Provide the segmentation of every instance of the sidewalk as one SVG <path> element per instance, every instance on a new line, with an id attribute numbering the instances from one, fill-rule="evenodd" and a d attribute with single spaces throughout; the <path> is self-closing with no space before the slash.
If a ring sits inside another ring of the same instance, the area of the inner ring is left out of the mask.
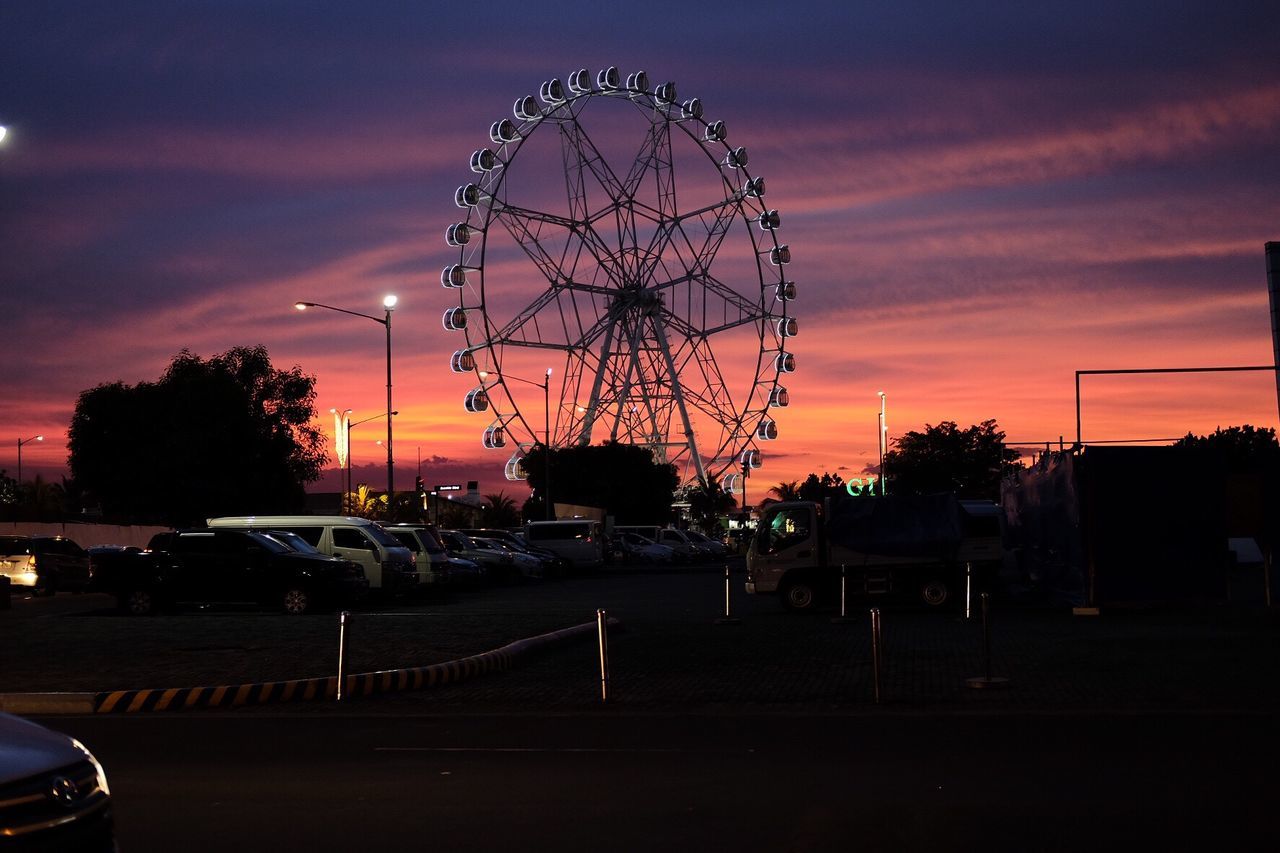
<path id="1" fill-rule="evenodd" d="M 991 674 L 1011 679 L 1008 689 L 972 689 L 965 679 L 986 674 L 980 621 L 953 614 L 884 605 L 881 703 L 875 702 L 868 608 L 851 608 L 854 622 L 834 625 L 831 613 L 787 614 L 775 599 L 745 596 L 738 573 L 732 579 L 735 625 L 716 624 L 723 607 L 723 575 L 713 569 L 700 573 L 622 573 L 460 593 L 447 600 L 404 604 L 353 614 L 348 673 L 423 666 L 489 651 L 514 641 L 591 621 L 600 607 L 621 624 L 609 637 L 611 710 L 690 713 L 700 711 L 874 713 L 1274 713 L 1280 709 L 1280 620 L 1260 609 L 1219 605 L 1141 610 L 1106 610 L 1098 617 L 1075 617 L 1067 609 L 1022 608 L 997 603 L 991 615 Z M 115 616 L 106 602 L 85 602 L 78 614 L 46 615 L 22 601 L 0 616 L 0 692 L 91 691 L 198 686 L 328 676 L 337 671 L 337 616 L 291 617 L 254 611 L 189 611 L 143 620 Z M 579 712 L 600 709 L 600 674 L 595 638 L 591 637 L 541 654 L 514 669 L 487 674 L 461 684 L 354 700 L 342 710 L 374 713 L 464 713 Z M 289 705 L 324 713 L 331 702 Z"/>

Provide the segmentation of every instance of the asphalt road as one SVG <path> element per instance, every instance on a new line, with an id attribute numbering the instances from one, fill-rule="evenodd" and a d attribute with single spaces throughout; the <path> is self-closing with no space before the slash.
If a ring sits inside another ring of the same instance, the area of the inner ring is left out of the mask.
<path id="1" fill-rule="evenodd" d="M 43 721 L 89 743 L 109 769 L 122 851 L 351 850 L 549 851 L 1098 850 L 1276 850 L 1280 840 L 1274 809 L 1274 770 L 1280 751 L 1269 716 L 963 716 L 852 717 L 837 715 L 635 715 L 604 707 L 593 713 L 557 715 L 472 715 L 417 717 L 195 715 L 55 718 Z"/>
<path id="2" fill-rule="evenodd" d="M 115 793 L 122 850 L 768 850 L 1280 850 L 1274 806 L 1280 702 L 1280 624 L 1269 611 L 1217 604 L 1073 617 L 1069 612 L 1000 602 L 995 623 L 995 671 L 1014 680 L 1007 690 L 972 690 L 964 680 L 981 672 L 977 624 L 958 615 L 896 606 L 885 610 L 884 701 L 876 704 L 865 608 L 855 624 L 834 624 L 828 613 L 796 615 L 733 588 L 737 625 L 718 625 L 724 580 L 712 569 L 701 573 L 607 575 L 475 591 L 438 600 L 372 607 L 357 613 L 356 653 L 368 669 L 486 650 L 506 641 L 588 620 L 599 606 L 621 621 L 611 640 L 613 702 L 601 704 L 594 643 L 572 642 L 505 671 L 457 685 L 353 700 L 219 711 L 45 718 L 42 722 L 81 738 L 104 759 Z M 88 600 L 23 600 L 0 618 L 0 681 L 8 690 L 178 686 L 306 675 L 333 665 L 334 617 L 194 609 L 145 620 L 122 618 Z"/>

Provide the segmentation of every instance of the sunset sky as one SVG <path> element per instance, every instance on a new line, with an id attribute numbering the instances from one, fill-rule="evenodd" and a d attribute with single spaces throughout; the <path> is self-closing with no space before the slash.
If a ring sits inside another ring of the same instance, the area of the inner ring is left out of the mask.
<path id="1" fill-rule="evenodd" d="M 419 465 L 428 484 L 480 480 L 481 491 L 525 492 L 502 477 L 508 454 L 480 447 L 486 419 L 462 409 L 471 381 L 448 370 L 458 339 L 442 329 L 441 314 L 457 302 L 440 284 L 441 268 L 457 259 L 444 233 L 460 216 L 453 190 L 474 178 L 467 162 L 516 99 L 580 68 L 640 71 L 704 102 L 707 118 L 725 120 L 733 144 L 747 146 L 794 256 L 797 373 L 787 379 L 791 400 L 749 493 L 817 471 L 856 477 L 876 460 L 877 391 L 886 391 L 890 438 L 948 419 L 965 426 L 993 417 L 1015 443 L 1071 442 L 1075 432 L 1074 371 L 1089 369 L 1270 365 L 1273 361 L 1263 245 L 1280 237 L 1280 4 L 1269 2 L 914 3 L 910 2 L 561 3 L 73 2 L 47 1 L 0 8 L 0 238 L 0 316 L 6 319 L 0 374 L 0 466 L 15 474 L 17 440 L 43 433 L 46 441 L 23 447 L 23 476 L 64 474 L 66 432 L 78 393 L 105 382 L 155 380 L 182 348 L 207 357 L 239 345 L 265 344 L 275 364 L 315 375 L 324 430 L 332 434 L 331 406 L 372 418 L 385 408 L 384 329 L 334 312 L 297 313 L 292 305 L 304 299 L 380 316 L 383 295 L 399 295 L 394 317 L 397 486 L 409 488 Z M 1260 373 L 1084 378 L 1084 440 L 1161 439 L 1242 423 L 1277 426 L 1276 377 Z M 355 480 L 385 483 L 381 420 L 353 432 Z M 314 488 L 339 487 L 334 473 Z"/>

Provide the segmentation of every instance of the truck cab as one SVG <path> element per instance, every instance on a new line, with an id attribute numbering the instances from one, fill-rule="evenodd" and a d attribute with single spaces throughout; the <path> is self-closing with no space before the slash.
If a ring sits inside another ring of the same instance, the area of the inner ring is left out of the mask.
<path id="1" fill-rule="evenodd" d="M 985 501 L 959 501 L 952 495 L 886 497 L 854 497 L 824 502 L 795 501 L 772 504 L 765 509 L 747 554 L 747 593 L 777 594 L 788 608 L 803 611 L 840 598 L 842 581 L 848 598 L 891 597 L 937 607 L 956 604 L 963 597 L 970 582 L 984 587 L 992 578 L 1001 558 L 1000 513 L 998 506 Z"/>

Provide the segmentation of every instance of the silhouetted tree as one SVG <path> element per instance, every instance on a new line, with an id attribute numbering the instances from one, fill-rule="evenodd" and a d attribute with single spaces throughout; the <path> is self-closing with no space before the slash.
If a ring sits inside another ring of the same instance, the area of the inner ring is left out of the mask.
<path id="1" fill-rule="evenodd" d="M 1196 436 L 1189 432 L 1186 436 L 1176 442 L 1175 446 L 1220 453 L 1227 469 L 1237 471 L 1258 470 L 1268 466 L 1280 465 L 1280 446 L 1274 428 L 1257 428 L 1247 424 L 1240 426 L 1234 426 L 1224 429 L 1220 427 L 1208 436 Z"/>
<path id="2" fill-rule="evenodd" d="M 798 493 L 800 499 L 818 502 L 838 492 L 843 492 L 844 482 L 839 475 L 826 472 L 820 477 L 814 473 L 809 474 L 805 481 L 799 486 Z"/>
<path id="3" fill-rule="evenodd" d="M 520 524 L 520 515 L 514 499 L 500 492 L 483 496 L 489 505 L 486 520 L 488 526 L 496 528 L 506 528 L 515 527 Z"/>
<path id="4" fill-rule="evenodd" d="M 718 519 L 735 511 L 739 504 L 733 495 L 726 492 L 719 481 L 712 477 L 687 488 L 685 495 L 690 507 L 690 514 L 693 526 L 704 533 L 718 537 L 722 531 Z"/>
<path id="5" fill-rule="evenodd" d="M 769 488 L 768 493 L 776 496 L 779 501 L 792 501 L 800 499 L 799 481 L 780 482 L 776 485 Z"/>
<path id="6" fill-rule="evenodd" d="M 611 441 L 600 445 L 553 448 L 551 454 L 551 497 L 554 502 L 602 508 L 620 524 L 664 524 L 671 518 L 673 494 L 679 482 L 674 466 L 656 463 L 649 448 Z M 526 519 L 537 520 L 545 518 L 544 448 L 539 445 L 526 454 L 523 466 L 535 495 L 525 504 Z"/>
<path id="7" fill-rule="evenodd" d="M 926 494 L 951 492 L 963 497 L 999 500 L 1001 479 L 1022 467 L 1018 452 L 1004 446 L 1005 433 L 999 429 L 995 420 L 988 420 L 963 430 L 953 421 L 945 421 L 935 426 L 927 425 L 924 432 L 909 431 L 896 441 L 896 447 L 885 455 L 888 494 Z"/>
<path id="8" fill-rule="evenodd" d="M 80 393 L 69 431 L 69 464 L 74 481 L 100 501 L 105 515 L 112 519 L 186 524 L 199 523 L 208 515 L 286 512 L 300 510 L 304 501 L 303 484 L 316 480 L 327 457 L 324 435 L 314 427 L 314 377 L 303 374 L 298 366 L 286 371 L 273 368 L 265 347 L 239 347 L 205 361 L 185 350 L 175 357 L 159 380 L 130 386 L 118 381 Z"/>

